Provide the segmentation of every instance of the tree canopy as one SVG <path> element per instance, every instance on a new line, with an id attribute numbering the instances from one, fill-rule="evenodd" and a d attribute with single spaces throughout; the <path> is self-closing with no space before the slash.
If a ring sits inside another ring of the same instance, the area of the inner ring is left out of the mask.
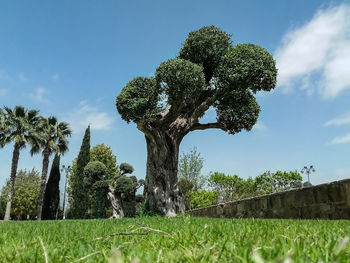
<path id="1" fill-rule="evenodd" d="M 37 200 L 39 195 L 40 187 L 40 179 L 39 172 L 33 169 L 29 171 L 25 170 L 19 170 L 17 173 L 16 180 L 14 186 L 14 194 L 12 202 L 11 211 L 11 215 L 19 219 L 26 219 L 27 216 L 34 217 L 37 211 Z M 1 209 L 0 213 L 3 215 L 5 212 L 4 210 L 6 206 L 7 198 L 10 184 L 10 180 L 7 180 L 6 185 L 2 188 L 1 193 L 0 205 Z"/>
<path id="2" fill-rule="evenodd" d="M 229 35 L 214 26 L 207 26 L 189 34 L 177 58 L 168 60 L 160 64 L 156 70 L 155 77 L 136 77 L 127 84 L 117 98 L 117 108 L 123 119 L 128 122 L 133 121 L 139 124 L 147 122 L 156 122 L 162 121 L 163 126 L 172 122 L 180 116 L 189 118 L 189 122 L 183 124 L 188 128 L 187 132 L 198 129 L 219 128 L 232 134 L 239 132 L 243 129 L 250 130 L 256 122 L 260 109 L 253 94 L 260 90 L 269 91 L 275 87 L 277 72 L 274 59 L 265 49 L 253 44 L 239 44 L 233 46 Z M 211 105 L 216 109 L 217 119 L 216 123 L 200 124 L 198 120 Z"/>

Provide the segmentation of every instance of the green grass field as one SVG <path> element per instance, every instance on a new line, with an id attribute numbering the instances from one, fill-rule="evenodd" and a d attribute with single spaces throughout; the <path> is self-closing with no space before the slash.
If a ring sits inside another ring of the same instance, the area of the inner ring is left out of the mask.
<path id="1" fill-rule="evenodd" d="M 116 263 L 123 262 L 272 262 L 350 262 L 350 246 L 348 242 L 350 235 L 350 221 L 296 220 L 226 219 L 193 218 L 185 216 L 176 218 L 149 217 L 117 220 L 78 220 L 31 222 L 0 222 L 0 262 L 106 262 Z"/>

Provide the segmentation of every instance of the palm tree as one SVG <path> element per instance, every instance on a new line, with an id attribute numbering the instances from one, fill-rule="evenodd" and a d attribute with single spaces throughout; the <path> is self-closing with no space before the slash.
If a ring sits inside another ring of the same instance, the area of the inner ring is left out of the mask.
<path id="1" fill-rule="evenodd" d="M 39 143 L 34 146 L 33 149 L 34 152 L 38 152 L 42 149 L 43 160 L 40 192 L 38 202 L 38 215 L 37 213 L 38 220 L 41 220 L 42 214 L 43 202 L 45 189 L 48 170 L 49 162 L 49 158 L 52 153 L 64 154 L 68 149 L 68 144 L 67 137 L 71 135 L 72 133 L 68 123 L 64 122 L 58 122 L 57 117 L 52 116 L 48 118 L 42 118 L 38 127 L 40 134 L 40 139 Z"/>
<path id="2" fill-rule="evenodd" d="M 21 106 L 15 106 L 14 110 L 4 106 L 4 110 L 0 109 L 0 148 L 2 148 L 9 143 L 14 142 L 14 147 L 13 151 L 11 171 L 10 178 L 10 182 L 8 195 L 5 215 L 4 220 L 6 221 L 10 220 L 11 206 L 14 190 L 15 183 L 20 150 L 25 148 L 27 144 L 32 145 L 37 144 L 38 136 L 36 128 L 39 121 L 38 110 L 28 110 Z M 32 156 L 34 152 L 31 149 L 30 153 Z"/>

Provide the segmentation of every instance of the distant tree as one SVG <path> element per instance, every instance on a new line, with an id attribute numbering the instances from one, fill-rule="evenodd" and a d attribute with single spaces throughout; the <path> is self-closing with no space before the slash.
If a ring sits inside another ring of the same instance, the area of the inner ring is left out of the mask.
<path id="1" fill-rule="evenodd" d="M 245 198 L 251 197 L 257 195 L 256 187 L 255 184 L 255 180 L 249 177 L 248 179 L 244 179 L 236 175 L 228 175 L 218 172 L 216 172 L 211 174 L 208 181 L 210 186 L 218 193 L 219 201 L 222 202 L 238 200 Z"/>
<path id="2" fill-rule="evenodd" d="M 302 179 L 301 174 L 296 171 L 292 171 L 288 172 L 284 171 L 277 171 L 274 173 L 269 172 L 271 171 L 267 171 L 262 174 L 256 177 L 255 180 L 255 185 L 257 190 L 259 194 L 265 194 L 277 192 L 289 189 L 289 188 L 293 188 L 294 185 L 301 183 Z"/>
<path id="3" fill-rule="evenodd" d="M 102 162 L 98 161 L 91 161 L 84 167 L 84 177 L 86 190 L 90 192 L 92 201 L 95 205 L 93 210 L 95 210 L 96 218 L 100 218 L 105 216 L 106 206 L 106 198 L 109 184 L 113 181 L 111 180 L 107 180 L 108 169 Z"/>
<path id="4" fill-rule="evenodd" d="M 88 163 L 84 169 L 85 183 L 86 189 L 90 189 L 92 192 L 96 193 L 93 199 L 96 203 L 96 211 L 102 213 L 101 206 L 103 209 L 103 198 L 106 194 L 112 206 L 113 216 L 115 218 L 121 218 L 125 216 L 125 209 L 124 205 L 132 203 L 133 207 L 132 210 L 135 210 L 136 203 L 135 196 L 137 188 L 141 186 L 142 180 L 138 181 L 134 176 L 130 177 L 123 175 L 120 176 L 115 179 L 111 179 L 106 176 L 108 170 L 105 165 L 101 162 L 97 161 L 93 161 Z M 128 212 L 134 215 L 136 213 Z M 128 166 L 132 167 L 131 165 Z"/>
<path id="5" fill-rule="evenodd" d="M 236 188 L 235 195 L 235 199 L 238 200 L 255 196 L 257 195 L 256 184 L 255 186 L 255 181 L 253 178 L 249 177 L 248 179 L 244 179 L 241 181 L 239 183 Z"/>
<path id="6" fill-rule="evenodd" d="M 197 191 L 193 191 L 192 196 L 192 209 L 208 206 L 216 204 L 218 196 L 218 194 L 216 191 L 206 190 L 201 190 Z"/>
<path id="7" fill-rule="evenodd" d="M 14 146 L 12 156 L 11 175 L 10 173 L 9 189 L 7 199 L 6 209 L 4 219 L 6 221 L 10 220 L 11 208 L 14 192 L 14 187 L 16 179 L 17 169 L 20 152 L 23 149 L 28 145 L 32 146 L 36 144 L 39 137 L 39 135 L 37 131 L 37 127 L 40 119 L 38 115 L 39 111 L 35 110 L 28 110 L 21 106 L 16 106 L 13 110 L 5 106 L 4 109 L 0 109 L 0 148 L 2 148 L 7 144 L 13 142 Z M 34 151 L 29 151 L 33 156 Z"/>
<path id="8" fill-rule="evenodd" d="M 144 179 L 138 180 L 136 176 L 130 176 L 129 178 L 131 179 L 133 183 L 133 187 L 131 191 L 127 191 L 122 194 L 122 204 L 125 216 L 128 217 L 134 217 L 136 214 L 136 208 L 137 204 L 136 195 L 137 189 L 144 185 Z"/>
<path id="9" fill-rule="evenodd" d="M 242 184 L 244 180 L 237 175 L 227 175 L 223 173 L 216 172 L 211 174 L 208 181 L 209 181 L 209 185 L 215 189 L 217 191 L 218 195 L 222 200 L 219 201 L 233 201 L 235 198 L 235 194 L 240 185 Z"/>
<path id="10" fill-rule="evenodd" d="M 160 64 L 156 71 L 154 78 L 136 77 L 125 86 L 117 97 L 116 102 L 117 109 L 123 119 L 128 122 L 134 121 L 140 131 L 144 133 L 147 146 L 146 201 L 150 207 L 156 207 L 159 213 L 168 216 L 173 216 L 177 213 L 183 213 L 185 208 L 182 196 L 178 186 L 178 159 L 180 143 L 187 134 L 194 131 L 216 128 L 234 135 L 242 130 L 251 130 L 258 118 L 260 108 L 254 96 L 257 91 L 269 91 L 275 88 L 277 72 L 274 59 L 265 49 L 253 44 L 238 44 L 233 46 L 229 35 L 214 26 L 206 26 L 189 34 L 182 47 L 177 58 L 168 60 Z M 210 107 L 215 107 L 217 115 L 216 121 L 211 123 L 199 123 L 200 119 Z"/>
<path id="11" fill-rule="evenodd" d="M 111 190 L 114 190 L 114 196 L 112 196 L 110 192 L 109 196 L 112 203 L 113 198 L 116 200 L 121 200 L 120 204 L 122 204 L 122 199 L 125 194 L 133 193 L 135 188 L 135 184 L 131 177 L 125 176 L 120 176 L 116 181 L 114 187 L 115 188 L 110 187 Z M 123 205 L 119 211 L 112 205 L 114 209 L 113 210 L 113 217 L 116 218 L 120 218 L 125 216 Z"/>
<path id="12" fill-rule="evenodd" d="M 206 181 L 205 177 L 201 175 L 201 168 L 202 170 L 204 160 L 203 159 L 197 151 L 196 147 L 192 147 L 194 148 L 190 149 L 189 153 L 182 153 L 181 157 L 180 158 L 178 170 L 178 176 L 181 181 L 182 177 L 184 179 L 191 183 L 192 187 L 191 191 L 192 190 L 197 191 L 197 190 L 202 189 Z"/>
<path id="13" fill-rule="evenodd" d="M 85 217 L 89 206 L 89 195 L 84 183 L 84 170 L 85 166 L 89 163 L 90 159 L 90 127 L 89 125 L 85 132 L 83 140 L 78 156 L 76 163 L 76 170 L 73 166 L 73 172 L 71 176 L 70 194 L 71 194 L 70 198 L 71 204 L 71 212 L 73 217 L 77 219 Z"/>
<path id="14" fill-rule="evenodd" d="M 183 152 L 180 158 L 178 170 L 179 183 L 178 183 L 184 197 L 185 205 L 186 209 L 191 209 L 191 195 L 193 191 L 197 191 L 203 188 L 206 181 L 206 177 L 201 175 L 201 170 L 203 166 L 203 159 L 197 151 L 196 147 L 194 147 L 187 153 Z"/>
<path id="15" fill-rule="evenodd" d="M 60 198 L 59 181 L 60 183 L 60 157 L 56 152 L 56 154 L 53 160 L 49 177 L 48 181 L 45 188 L 43 204 L 42 213 L 42 219 L 47 220 L 49 220 L 56 219 L 56 215 L 58 211 Z"/>
<path id="16" fill-rule="evenodd" d="M 25 219 L 28 217 L 32 218 L 36 215 L 37 209 L 37 199 L 39 195 L 40 187 L 40 176 L 38 171 L 32 169 L 31 171 L 23 170 L 18 170 L 14 188 L 14 193 L 12 201 L 11 212 L 11 217 L 18 219 Z M 10 188 L 10 180 L 7 180 L 6 185 L 2 188 L 0 201 L 1 203 L 0 207 L 5 208 L 7 200 L 8 193 Z M 2 216 L 5 212 L 3 209 L 0 213 Z"/>
<path id="17" fill-rule="evenodd" d="M 106 175 L 106 179 L 111 179 L 113 182 L 120 175 L 120 171 L 118 170 L 117 163 L 117 158 L 113 153 L 112 149 L 104 144 L 99 144 L 91 148 L 90 153 L 90 161 L 100 161 L 105 165 L 107 170 Z M 99 209 L 103 209 L 97 213 L 93 211 L 93 214 L 99 214 L 97 215 L 104 218 L 107 214 L 107 210 L 111 209 L 110 203 L 106 194 L 102 194 L 102 191 L 97 191 L 90 197 L 94 200 L 91 200 L 92 204 L 96 204 L 95 198 L 98 198 L 99 202 Z"/>
<path id="18" fill-rule="evenodd" d="M 63 155 L 68 149 L 68 144 L 67 137 L 71 136 L 72 132 L 67 122 L 58 122 L 57 118 L 53 116 L 47 118 L 41 117 L 38 127 L 38 131 L 40 132 L 40 139 L 38 144 L 33 147 L 33 151 L 38 152 L 42 149 L 43 161 L 41 179 L 41 184 L 40 193 L 38 201 L 38 214 L 37 216 L 38 220 L 41 220 L 42 216 L 43 203 L 49 164 L 49 160 L 50 156 L 54 153 L 58 153 Z"/>
<path id="19" fill-rule="evenodd" d="M 121 163 L 119 167 L 121 174 L 122 175 L 129 174 L 133 173 L 134 169 L 132 165 L 129 164 L 124 162 L 125 163 Z"/>
<path id="20" fill-rule="evenodd" d="M 90 161 L 99 161 L 103 163 L 106 166 L 107 170 L 107 175 L 106 173 L 107 178 L 114 179 L 119 175 L 119 172 L 117 168 L 117 161 L 116 157 L 113 153 L 111 148 L 110 147 L 103 144 L 99 144 L 91 148 L 90 153 Z"/>
<path id="21" fill-rule="evenodd" d="M 192 194 L 193 190 L 192 190 L 194 187 L 192 183 L 186 179 L 184 178 L 180 178 L 178 184 L 182 192 L 184 198 L 185 206 L 186 210 L 190 210 L 192 208 L 191 204 Z"/>

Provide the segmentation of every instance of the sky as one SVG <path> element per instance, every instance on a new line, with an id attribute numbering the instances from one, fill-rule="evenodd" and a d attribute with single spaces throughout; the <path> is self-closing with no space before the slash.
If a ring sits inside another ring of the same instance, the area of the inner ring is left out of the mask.
<path id="1" fill-rule="evenodd" d="M 309 176 L 313 185 L 350 177 L 350 1 L 297 0 L 293 1 L 261 0 L 233 1 L 226 0 L 214 1 L 205 0 L 153 1 L 95 1 L 91 0 L 77 1 L 64 0 L 58 1 L 17 1 L 5 0 L 0 2 L 0 107 L 22 105 L 29 109 L 38 109 L 43 116 L 56 116 L 61 121 L 68 121 L 74 132 L 69 141 L 69 151 L 61 158 L 61 164 L 69 165 L 78 154 L 85 128 L 91 123 L 91 146 L 103 143 L 111 147 L 119 163 L 126 162 L 133 164 L 137 178 L 144 178 L 146 170 L 146 146 L 144 136 L 133 123 L 128 124 L 122 120 L 115 107 L 116 96 L 129 81 L 138 76 L 152 77 L 160 62 L 176 57 L 188 33 L 204 26 L 215 25 L 232 36 L 233 43 L 253 43 L 266 48 L 275 58 L 278 70 L 278 82 L 274 91 L 257 93 L 256 97 L 261 107 L 259 119 L 252 131 L 231 135 L 219 130 L 194 131 L 186 136 L 180 146 L 181 153 L 186 153 L 195 146 L 204 160 L 203 176 L 215 171 L 238 175 L 244 178 L 254 177 L 266 171 L 285 170 L 300 170 L 305 166 L 313 165 L 317 171 Z M 9 144 L 0 151 L 0 187 L 9 178 L 13 145 Z M 41 171 L 42 155 L 30 156 L 28 150 L 23 150 L 20 156 L 18 169 L 36 169 Z M 200 122 L 204 123 L 215 120 L 215 111 L 209 111 Z"/>

